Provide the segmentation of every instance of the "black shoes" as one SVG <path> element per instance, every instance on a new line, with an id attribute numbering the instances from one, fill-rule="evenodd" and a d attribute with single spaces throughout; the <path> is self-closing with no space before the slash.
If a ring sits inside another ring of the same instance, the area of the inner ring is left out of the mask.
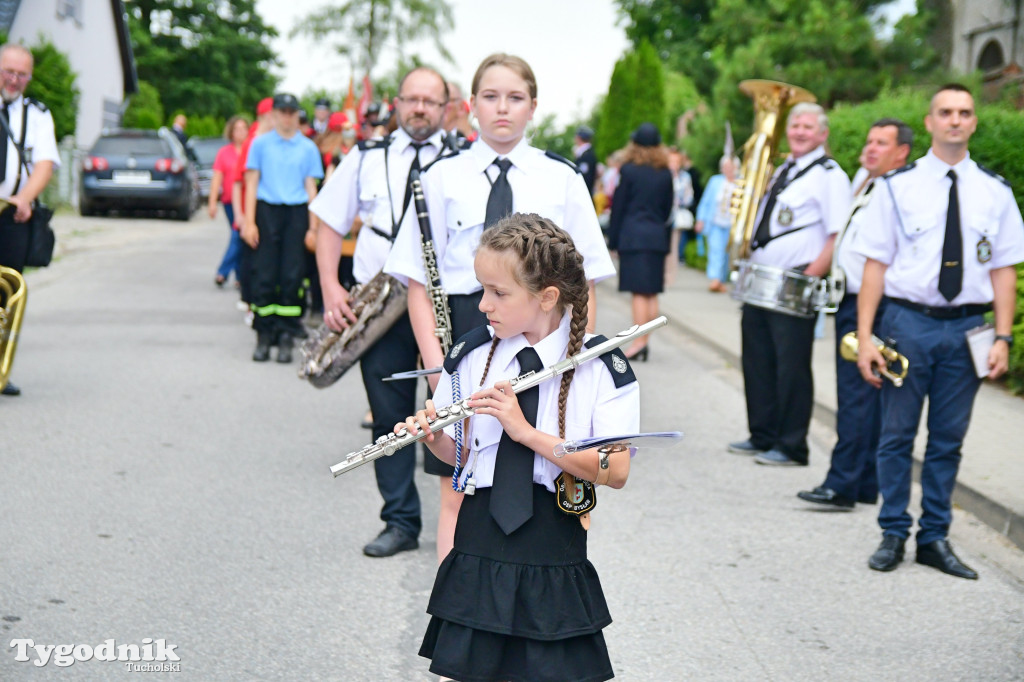
<path id="1" fill-rule="evenodd" d="M 935 568 L 947 574 L 966 579 L 978 580 L 978 573 L 966 565 L 954 554 L 948 540 L 942 539 L 918 546 L 915 562 Z"/>
<path id="2" fill-rule="evenodd" d="M 855 505 L 854 501 L 839 494 L 835 490 L 821 486 L 819 486 L 810 491 L 801 491 L 796 494 L 801 499 L 813 503 L 830 507 L 838 510 L 847 511 L 852 510 Z"/>
<path id="3" fill-rule="evenodd" d="M 276 359 L 278 363 L 286 364 L 292 362 L 292 351 L 294 344 L 292 336 L 288 334 L 280 334 L 278 341 L 278 353 Z"/>
<path id="4" fill-rule="evenodd" d="M 14 384 L 8 381 L 8 382 L 0 392 L 0 394 L 8 396 L 19 396 L 21 393 L 21 389 Z"/>
<path id="5" fill-rule="evenodd" d="M 269 360 L 270 356 L 270 348 L 272 344 L 272 338 L 270 334 L 266 333 L 259 333 L 258 335 L 257 344 L 252 357 L 253 361 L 258 362 L 265 362 Z"/>
<path id="6" fill-rule="evenodd" d="M 641 349 L 631 354 L 626 354 L 626 358 L 631 361 L 638 361 L 645 362 L 648 360 L 649 350 L 649 345 L 644 345 Z"/>
<path id="7" fill-rule="evenodd" d="M 735 454 L 756 455 L 763 453 L 765 450 L 756 446 L 749 440 L 741 441 L 729 443 L 728 447 L 728 451 Z"/>
<path id="8" fill-rule="evenodd" d="M 883 539 L 879 547 L 869 559 L 868 564 L 870 569 L 886 572 L 894 570 L 903 559 L 906 539 L 893 535 L 883 535 Z"/>
<path id="9" fill-rule="evenodd" d="M 416 538 L 396 527 L 388 526 L 378 536 L 375 540 L 366 545 L 363 549 L 364 555 L 381 558 L 392 556 L 400 552 L 418 549 L 418 542 Z"/>

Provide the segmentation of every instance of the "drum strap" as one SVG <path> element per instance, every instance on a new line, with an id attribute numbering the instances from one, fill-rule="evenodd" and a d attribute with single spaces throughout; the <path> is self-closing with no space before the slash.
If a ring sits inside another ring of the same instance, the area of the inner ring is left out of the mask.
<path id="1" fill-rule="evenodd" d="M 793 178 L 787 181 L 783 178 L 778 179 L 785 182 L 783 189 L 794 183 L 817 166 L 823 165 L 833 159 L 827 155 L 823 155 L 798 172 Z M 802 230 L 810 225 L 805 225 L 773 235 L 770 235 L 756 246 L 755 250 L 766 247 L 768 243 L 774 240 Z"/>

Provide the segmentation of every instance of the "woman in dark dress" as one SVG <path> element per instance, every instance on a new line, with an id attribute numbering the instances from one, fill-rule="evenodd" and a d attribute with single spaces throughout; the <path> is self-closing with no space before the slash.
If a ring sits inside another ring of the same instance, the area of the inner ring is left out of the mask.
<path id="1" fill-rule="evenodd" d="M 626 149 L 618 186 L 615 192 L 608 233 L 609 248 L 619 252 L 619 290 L 633 293 L 632 306 L 634 324 L 642 324 L 658 317 L 658 294 L 663 291 L 666 255 L 670 250 L 671 223 L 674 195 L 672 174 L 668 167 L 667 149 L 662 145 L 660 134 L 653 123 L 643 123 L 634 132 Z M 636 340 L 626 351 L 626 357 L 647 360 L 649 339 L 645 336 Z"/>

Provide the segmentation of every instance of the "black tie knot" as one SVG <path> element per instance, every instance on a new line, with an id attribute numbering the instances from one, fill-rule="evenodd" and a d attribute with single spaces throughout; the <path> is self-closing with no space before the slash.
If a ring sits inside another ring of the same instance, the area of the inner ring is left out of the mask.
<path id="1" fill-rule="evenodd" d="M 502 174 L 505 174 L 513 164 L 508 158 L 498 158 L 492 163 L 498 167 Z"/>
<path id="2" fill-rule="evenodd" d="M 957 180 L 957 176 L 956 172 L 952 169 L 950 169 L 947 174 L 947 178 L 948 176 L 954 184 Z"/>
<path id="3" fill-rule="evenodd" d="M 536 372 L 541 370 L 543 366 L 538 354 L 532 347 L 527 346 L 517 353 L 516 357 L 520 365 L 521 373 L 532 371 Z"/>

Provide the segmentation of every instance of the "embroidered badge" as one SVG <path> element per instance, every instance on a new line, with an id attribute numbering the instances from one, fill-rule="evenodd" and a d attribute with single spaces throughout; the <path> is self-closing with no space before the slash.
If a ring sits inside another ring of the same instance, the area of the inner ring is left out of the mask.
<path id="1" fill-rule="evenodd" d="M 977 256 L 979 263 L 986 263 L 990 261 L 992 257 L 992 244 L 988 241 L 987 237 L 982 237 L 980 241 L 977 244 Z"/>
<path id="2" fill-rule="evenodd" d="M 564 472 L 557 480 L 558 488 L 556 499 L 560 510 L 568 514 L 579 516 L 592 510 L 596 505 L 596 492 L 591 482 L 573 478 Z M 575 480 L 575 484 L 567 484 L 567 481 Z"/>
<path id="3" fill-rule="evenodd" d="M 622 358 L 617 355 L 612 355 L 612 361 L 613 369 L 620 374 L 624 374 L 628 368 L 626 361 Z"/>
<path id="4" fill-rule="evenodd" d="M 787 207 L 783 207 L 779 212 L 778 217 L 778 222 L 781 226 L 786 227 L 790 226 L 793 222 L 794 218 L 794 214 L 791 208 Z"/>
<path id="5" fill-rule="evenodd" d="M 462 349 L 465 345 L 465 342 L 460 342 L 453 347 L 450 352 L 450 357 L 454 359 L 458 356 Z"/>

